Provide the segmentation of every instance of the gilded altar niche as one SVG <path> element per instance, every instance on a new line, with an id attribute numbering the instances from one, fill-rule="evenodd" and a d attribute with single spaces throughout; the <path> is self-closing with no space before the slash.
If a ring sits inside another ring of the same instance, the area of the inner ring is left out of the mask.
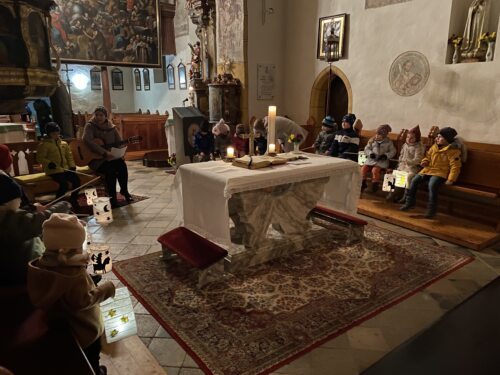
<path id="1" fill-rule="evenodd" d="M 58 75 L 56 70 L 52 67 L 50 59 L 50 49 L 48 27 L 50 1 L 39 1 L 19 2 L 0 0 L 0 100 L 2 104 L 0 108 L 0 113 L 6 114 L 11 113 L 18 113 L 24 109 L 24 98 L 30 96 L 50 96 L 56 88 L 58 83 Z"/>

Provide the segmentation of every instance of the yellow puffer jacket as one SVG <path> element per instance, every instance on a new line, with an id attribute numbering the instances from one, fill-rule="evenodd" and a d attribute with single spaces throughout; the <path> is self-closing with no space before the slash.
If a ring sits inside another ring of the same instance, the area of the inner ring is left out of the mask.
<path id="1" fill-rule="evenodd" d="M 40 143 L 37 149 L 37 162 L 42 163 L 44 171 L 47 175 L 59 173 L 63 173 L 65 169 L 75 167 L 75 163 L 68 143 L 59 139 L 55 140 L 46 138 Z M 57 167 L 54 169 L 49 169 L 48 165 L 53 162 Z"/>
<path id="2" fill-rule="evenodd" d="M 419 173 L 420 174 L 435 176 L 439 176 L 447 179 L 448 181 L 455 182 L 459 175 L 462 163 L 460 155 L 461 151 L 452 145 L 449 145 L 440 149 L 435 143 L 427 152 L 425 157 L 422 160 L 422 162 L 426 161 L 430 162 L 428 166 L 423 168 Z"/>

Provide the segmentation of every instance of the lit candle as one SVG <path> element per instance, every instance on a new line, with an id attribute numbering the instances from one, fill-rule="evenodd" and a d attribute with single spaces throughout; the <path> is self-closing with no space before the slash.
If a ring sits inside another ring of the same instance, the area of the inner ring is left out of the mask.
<path id="1" fill-rule="evenodd" d="M 228 147 L 227 150 L 227 155 L 226 153 L 227 158 L 234 158 L 234 148 L 232 147 Z"/>
<path id="2" fill-rule="evenodd" d="M 269 106 L 268 113 L 268 127 L 267 132 L 268 130 L 268 135 L 267 140 L 268 138 L 268 143 L 275 144 L 276 136 L 275 124 L 276 122 L 276 115 L 277 109 L 276 111 L 276 106 Z"/>
<path id="3" fill-rule="evenodd" d="M 276 149 L 275 144 L 271 143 L 269 145 L 268 151 L 271 155 L 271 153 L 275 153 L 276 151 Z"/>

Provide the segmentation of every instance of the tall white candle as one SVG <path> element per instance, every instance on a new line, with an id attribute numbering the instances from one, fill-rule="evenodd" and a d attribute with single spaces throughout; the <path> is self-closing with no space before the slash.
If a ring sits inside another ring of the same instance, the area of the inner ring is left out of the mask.
<path id="1" fill-rule="evenodd" d="M 269 106 L 268 113 L 268 136 L 267 141 L 268 139 L 268 144 L 275 144 L 276 142 L 276 131 L 275 127 L 276 121 L 276 115 L 277 109 L 276 111 L 276 106 Z"/>

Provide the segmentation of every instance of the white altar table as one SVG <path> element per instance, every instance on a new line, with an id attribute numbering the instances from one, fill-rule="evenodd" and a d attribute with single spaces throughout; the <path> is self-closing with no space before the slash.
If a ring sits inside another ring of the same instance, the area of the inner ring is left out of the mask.
<path id="1" fill-rule="evenodd" d="M 174 182 L 174 188 L 178 196 L 182 225 L 219 244 L 230 247 L 231 243 L 230 225 L 230 199 L 241 193 L 259 190 L 259 194 L 247 195 L 247 199 L 240 199 L 244 204 L 233 204 L 241 209 L 253 211 L 254 219 L 260 218 L 262 214 L 271 209 L 270 202 L 281 199 L 280 195 L 295 195 L 294 205 L 303 205 L 300 215 L 304 216 L 305 209 L 309 206 L 317 203 L 329 208 L 355 215 L 360 192 L 361 179 L 358 164 L 353 161 L 313 154 L 305 154 L 308 158 L 266 168 L 252 170 L 233 166 L 222 161 L 216 161 L 182 165 L 177 171 Z M 281 193 L 278 187 L 289 184 L 287 188 L 283 188 Z M 306 193 L 311 190 L 317 190 L 313 195 Z M 260 211 L 253 210 L 256 206 L 260 206 Z M 231 218 L 235 221 L 233 211 Z M 282 225 L 286 233 L 286 225 Z M 280 224 L 286 224 L 283 220 Z"/>

